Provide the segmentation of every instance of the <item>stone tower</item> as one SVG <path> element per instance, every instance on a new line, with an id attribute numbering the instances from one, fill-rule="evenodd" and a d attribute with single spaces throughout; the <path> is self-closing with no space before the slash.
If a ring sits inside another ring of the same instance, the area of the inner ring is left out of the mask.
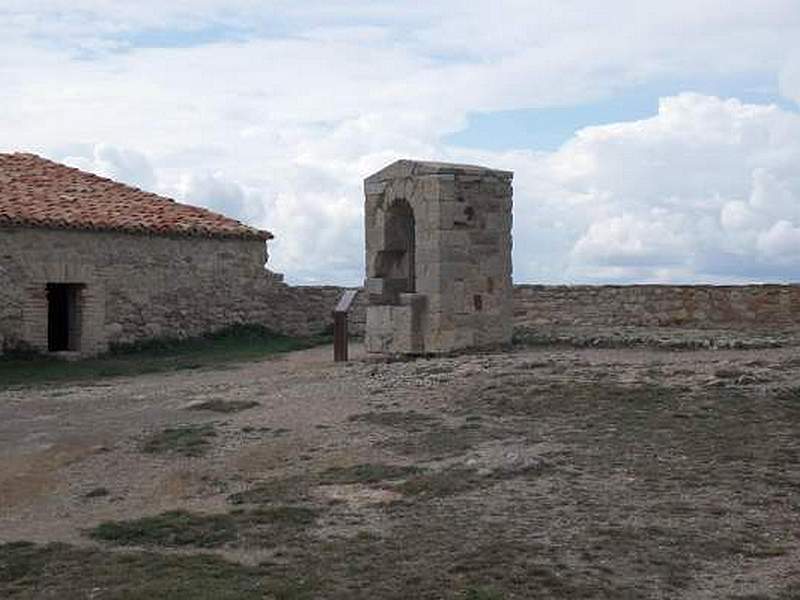
<path id="1" fill-rule="evenodd" d="M 441 354 L 464 348 L 510 343 L 512 331 L 511 279 L 512 172 L 467 165 L 400 160 L 365 179 L 366 279 L 367 308 L 366 347 L 368 352 L 390 354 Z"/>

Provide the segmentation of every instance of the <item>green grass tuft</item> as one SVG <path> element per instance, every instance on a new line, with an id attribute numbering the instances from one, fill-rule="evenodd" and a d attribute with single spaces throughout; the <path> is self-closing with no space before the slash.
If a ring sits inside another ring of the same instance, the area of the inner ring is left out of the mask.
<path id="1" fill-rule="evenodd" d="M 216 548 L 229 543 L 271 545 L 293 538 L 315 522 L 318 511 L 304 506 L 283 505 L 261 507 L 251 510 L 239 509 L 226 513 L 204 515 L 178 510 L 132 520 L 105 522 L 86 532 L 90 538 L 119 546 Z"/>
<path id="2" fill-rule="evenodd" d="M 181 510 L 167 512 L 154 516 L 134 520 L 102 523 L 89 532 L 90 538 L 124 546 L 150 546 L 173 547 L 190 546 L 204 548 L 217 547 L 236 538 L 236 521 L 229 515 L 198 515 Z"/>
<path id="3" fill-rule="evenodd" d="M 330 342 L 330 336 L 317 336 L 306 338 L 295 338 L 276 333 L 258 325 L 239 325 L 200 337 L 185 339 L 158 339 L 121 346 L 115 346 L 108 354 L 94 358 L 71 362 L 36 353 L 14 353 L 0 357 L 0 389 L 22 386 L 33 386 L 66 382 L 94 380 L 118 376 L 128 376 L 202 368 L 215 368 L 232 363 L 258 360 L 272 355 L 310 348 Z"/>

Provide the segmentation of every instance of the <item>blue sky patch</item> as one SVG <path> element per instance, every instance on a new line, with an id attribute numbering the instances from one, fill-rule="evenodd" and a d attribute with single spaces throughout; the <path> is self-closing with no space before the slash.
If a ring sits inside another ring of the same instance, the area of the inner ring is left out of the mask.
<path id="1" fill-rule="evenodd" d="M 719 81 L 689 80 L 646 85 L 590 103 L 570 106 L 523 109 L 488 112 L 474 112 L 469 114 L 467 128 L 446 137 L 443 141 L 449 145 L 495 151 L 526 149 L 540 151 L 555 151 L 579 130 L 585 127 L 627 121 L 641 120 L 658 114 L 658 99 L 686 92 L 694 92 L 726 98 L 736 98 L 745 103 L 776 104 L 785 110 L 798 111 L 797 105 L 779 95 L 776 81 L 754 76 Z"/>
<path id="2" fill-rule="evenodd" d="M 184 29 L 147 29 L 130 32 L 120 36 L 119 40 L 129 47 L 138 48 L 184 48 L 201 46 L 214 43 L 245 40 L 251 33 L 244 29 L 221 24 L 214 24 L 196 28 Z"/>

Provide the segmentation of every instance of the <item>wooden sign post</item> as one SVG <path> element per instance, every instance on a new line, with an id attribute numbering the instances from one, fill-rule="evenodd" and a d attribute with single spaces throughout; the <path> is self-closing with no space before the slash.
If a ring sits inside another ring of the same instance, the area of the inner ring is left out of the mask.
<path id="1" fill-rule="evenodd" d="M 342 296 L 333 312 L 334 328 L 334 362 L 346 362 L 348 359 L 348 314 L 352 304 L 358 294 L 358 290 L 347 290 Z"/>

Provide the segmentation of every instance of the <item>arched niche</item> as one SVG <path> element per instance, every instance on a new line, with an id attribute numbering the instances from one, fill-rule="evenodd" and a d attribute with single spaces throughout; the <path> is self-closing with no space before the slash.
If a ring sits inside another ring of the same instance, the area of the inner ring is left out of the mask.
<path id="1" fill-rule="evenodd" d="M 383 246 L 379 248 L 375 256 L 374 275 L 386 281 L 395 299 L 398 293 L 412 293 L 416 291 L 415 258 L 415 220 L 413 210 L 408 202 L 404 199 L 395 199 L 386 210 L 383 221 Z"/>

